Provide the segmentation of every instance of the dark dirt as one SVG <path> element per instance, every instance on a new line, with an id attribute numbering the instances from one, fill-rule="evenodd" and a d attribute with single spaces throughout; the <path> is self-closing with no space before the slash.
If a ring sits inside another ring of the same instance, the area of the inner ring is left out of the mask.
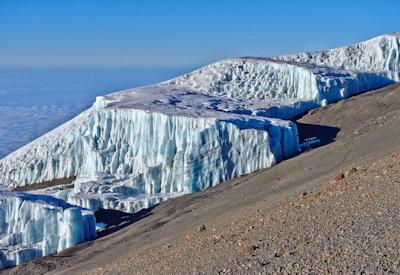
<path id="1" fill-rule="evenodd" d="M 16 187 L 13 191 L 25 192 L 30 191 L 42 189 L 46 188 L 51 187 L 62 185 L 71 185 L 71 189 L 73 187 L 72 183 L 76 178 L 76 176 L 72 176 L 70 177 L 65 178 L 50 180 L 52 181 L 46 181 L 29 185 L 22 186 Z"/>

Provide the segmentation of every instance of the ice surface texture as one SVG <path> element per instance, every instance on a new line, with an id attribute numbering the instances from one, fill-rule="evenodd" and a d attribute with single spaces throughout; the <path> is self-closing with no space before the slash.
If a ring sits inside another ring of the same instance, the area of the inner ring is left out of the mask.
<path id="1" fill-rule="evenodd" d="M 78 175 L 75 193 L 121 194 L 130 196 L 151 195 L 167 196 L 173 193 L 188 193 L 201 190 L 238 175 L 242 175 L 271 165 L 298 152 L 297 131 L 295 125 L 288 121 L 262 118 L 258 119 L 243 115 L 229 115 L 221 114 L 223 118 L 175 116 L 135 109 L 119 109 L 98 107 L 96 102 L 94 107 L 67 123 L 27 146 L 18 150 L 21 166 L 17 168 L 15 160 L 6 162 L 10 156 L 5 158 L 2 163 L 5 169 L 11 170 L 7 173 L 11 187 L 22 183 L 31 183 L 74 175 Z M 98 206 L 126 211 L 129 207 L 118 201 L 112 204 Z M 95 209 L 90 205 L 82 202 L 78 204 Z M 78 202 L 79 195 L 72 202 Z M 32 164 L 27 166 L 24 162 Z"/>
<path id="2" fill-rule="evenodd" d="M 301 100 L 314 102 L 320 105 L 328 102 L 332 102 L 369 90 L 387 85 L 399 79 L 399 71 L 348 71 L 331 67 L 299 62 L 274 60 L 269 58 L 236 58 L 218 62 L 193 72 L 166 82 L 176 84 L 183 88 L 192 90 L 199 93 L 233 99 L 250 100 L 258 100 L 258 105 L 265 105 L 281 107 L 286 106 Z M 291 118 L 280 112 L 277 117 L 282 119 Z M 300 113 L 307 111 L 300 107 Z M 399 57 L 396 62 L 400 63 Z"/>
<path id="3" fill-rule="evenodd" d="M 58 128 L 11 154 L 0 161 L 0 185 L 12 187 L 76 175 L 75 188 L 71 191 L 47 190 L 46 192 L 75 204 L 93 209 L 108 208 L 131 212 L 135 212 L 169 197 L 202 190 L 228 179 L 270 166 L 297 153 L 299 149 L 297 130 L 294 124 L 280 119 L 290 119 L 311 109 L 366 91 L 384 86 L 398 80 L 399 56 L 399 35 L 393 34 L 376 38 L 356 45 L 320 52 L 273 58 L 236 58 L 221 61 L 163 83 L 115 93 L 99 97 L 91 108 Z"/>
<path id="4" fill-rule="evenodd" d="M 4 191 L 0 191 L 0 269 L 12 266 L 17 265 L 30 259 L 50 254 L 64 249 L 93 238 L 96 235 L 95 226 L 96 225 L 94 215 L 90 211 L 68 204 L 61 200 L 48 196 Z"/>
<path id="5" fill-rule="evenodd" d="M 392 33 L 384 35 L 356 44 L 329 50 L 302 53 L 277 57 L 273 58 L 278 60 L 287 61 L 305 62 L 307 63 L 355 71 L 400 71 L 400 33 Z"/>

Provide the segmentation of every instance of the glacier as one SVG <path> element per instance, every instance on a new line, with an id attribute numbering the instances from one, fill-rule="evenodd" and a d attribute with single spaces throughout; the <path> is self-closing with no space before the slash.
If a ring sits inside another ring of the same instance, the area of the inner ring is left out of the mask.
<path id="1" fill-rule="evenodd" d="M 308 52 L 296 54 L 273 57 L 274 60 L 303 62 L 320 66 L 327 66 L 346 70 L 357 71 L 373 71 L 377 72 L 381 71 L 392 72 L 397 72 L 394 76 L 396 81 L 399 82 L 400 61 L 400 32 L 394 32 L 396 33 L 385 34 L 357 44 L 341 47 L 334 49 L 312 52 Z"/>
<path id="2" fill-rule="evenodd" d="M 260 57 L 246 57 L 223 60 L 170 80 L 158 84 L 121 91 L 98 97 L 90 108 L 69 121 L 0 160 L 0 186 L 9 189 L 37 183 L 76 176 L 73 187 L 57 186 L 29 192 L 31 196 L 42 196 L 94 211 L 101 208 L 133 213 L 152 206 L 170 198 L 206 189 L 223 181 L 271 166 L 299 153 L 300 148 L 296 124 L 290 120 L 312 109 L 400 81 L 399 32 L 382 36 L 357 44 L 330 50 L 266 58 Z M 48 252 L 37 248 L 43 244 L 30 244 L 24 259 Z M 21 201 L 21 195 L 8 191 L 11 197 Z M 20 237 L 14 237 L 15 245 L 22 245 Z M 59 239 L 60 229 L 51 229 Z M 21 211 L 21 219 L 30 214 Z M 16 259 L 11 252 L 6 259 Z M 57 251 L 66 247 L 58 244 Z"/>
<path id="3" fill-rule="evenodd" d="M 95 217 L 91 211 L 69 204 L 62 200 L 56 199 L 50 196 L 30 194 L 6 191 L 0 191 L 0 269 L 17 265 L 30 259 L 47 255 L 53 253 L 94 238 L 96 234 L 95 224 Z"/>
<path id="4" fill-rule="evenodd" d="M 5 181 L 8 187 L 15 187 L 22 182 L 27 184 L 76 175 L 75 187 L 67 196 L 67 201 L 95 210 L 99 207 L 127 211 L 131 209 L 140 210 L 140 205 L 149 206 L 144 200 L 157 203 L 164 198 L 180 194 L 199 191 L 228 179 L 270 166 L 298 152 L 297 130 L 294 123 L 277 119 L 232 113 L 211 108 L 217 99 L 187 91 L 175 92 L 168 84 L 164 90 L 159 85 L 98 98 L 93 107 L 72 120 L 16 152 L 22 166 L 17 166 L 15 160 L 7 162 L 9 156 L 2 160 L 2 169 L 9 169 L 8 177 Z M 174 99 L 175 104 L 161 102 Z M 160 101 L 159 108 L 153 101 Z M 29 167 L 21 163 L 30 162 Z"/>

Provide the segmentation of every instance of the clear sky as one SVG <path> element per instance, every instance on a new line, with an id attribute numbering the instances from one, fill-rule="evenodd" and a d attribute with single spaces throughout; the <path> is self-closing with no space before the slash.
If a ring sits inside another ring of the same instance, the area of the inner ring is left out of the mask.
<path id="1" fill-rule="evenodd" d="M 154 0 L 0 0 L 0 66 L 163 66 L 188 66 L 203 65 L 223 58 L 237 56 L 267 56 L 333 47 L 356 42 L 389 32 L 400 31 L 400 0 L 342 0 L 327 1 L 287 0 L 264 1 L 206 0 L 188 1 Z"/>

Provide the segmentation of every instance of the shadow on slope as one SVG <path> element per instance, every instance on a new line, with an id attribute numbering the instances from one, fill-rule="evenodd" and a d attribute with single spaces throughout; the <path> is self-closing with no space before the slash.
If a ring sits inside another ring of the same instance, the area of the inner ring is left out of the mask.
<path id="1" fill-rule="evenodd" d="M 133 214 L 127 213 L 121 211 L 115 210 L 100 209 L 95 212 L 96 222 L 98 223 L 102 222 L 107 224 L 107 228 L 101 231 L 97 232 L 96 238 L 100 238 L 113 233 L 123 228 L 151 215 L 151 212 L 154 206 L 149 208 L 140 210 L 140 211 Z"/>
<path id="2" fill-rule="evenodd" d="M 298 129 L 299 139 L 300 145 L 303 152 L 323 146 L 328 144 L 334 141 L 340 131 L 340 128 L 323 125 L 311 124 L 302 123 L 297 121 L 296 124 Z"/>

